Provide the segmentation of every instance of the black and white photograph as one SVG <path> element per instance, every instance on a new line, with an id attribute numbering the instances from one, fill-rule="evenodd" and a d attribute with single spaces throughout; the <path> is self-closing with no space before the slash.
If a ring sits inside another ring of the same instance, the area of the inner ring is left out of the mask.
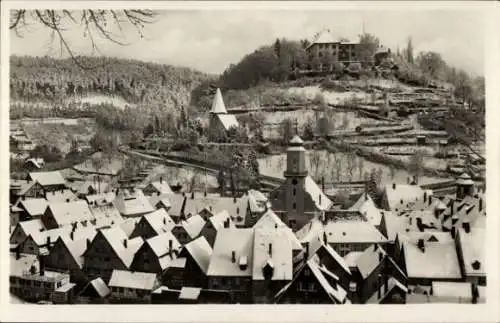
<path id="1" fill-rule="evenodd" d="M 487 17 L 482 9 L 456 10 L 452 7 L 419 9 L 325 9 L 252 6 L 244 10 L 199 4 L 175 8 L 125 6 L 113 1 L 104 7 L 48 7 L 24 6 L 20 2 L 3 12 L 7 67 L 4 110 L 8 110 L 4 136 L 6 166 L 2 168 L 10 192 L 2 192 L 4 246 L 2 263 L 8 264 L 9 303 L 17 305 L 103 305 L 125 304 L 140 306 L 217 304 L 328 305 L 367 305 L 487 304 L 489 278 L 487 231 L 498 232 L 487 225 L 486 199 L 486 155 L 486 35 Z"/>

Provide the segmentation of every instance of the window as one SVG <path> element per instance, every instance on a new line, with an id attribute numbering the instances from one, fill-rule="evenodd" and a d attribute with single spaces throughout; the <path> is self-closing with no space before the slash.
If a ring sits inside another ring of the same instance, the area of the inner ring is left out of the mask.
<path id="1" fill-rule="evenodd" d="M 310 275 L 310 271 L 307 267 L 304 271 L 304 275 L 307 277 L 311 276 Z"/>
<path id="2" fill-rule="evenodd" d="M 293 179 L 292 182 L 293 185 L 297 185 L 298 182 L 297 179 Z"/>
<path id="3" fill-rule="evenodd" d="M 293 196 L 297 195 L 296 194 L 296 188 L 293 188 Z"/>
<path id="4" fill-rule="evenodd" d="M 293 209 L 296 209 L 296 203 L 294 201 L 292 208 L 293 206 Z"/>
<path id="5" fill-rule="evenodd" d="M 110 257 L 104 257 L 104 261 L 109 262 L 110 261 Z"/>
<path id="6" fill-rule="evenodd" d="M 11 283 L 15 283 L 16 280 L 15 277 L 11 277 L 13 276 L 9 277 L 9 282 Z"/>

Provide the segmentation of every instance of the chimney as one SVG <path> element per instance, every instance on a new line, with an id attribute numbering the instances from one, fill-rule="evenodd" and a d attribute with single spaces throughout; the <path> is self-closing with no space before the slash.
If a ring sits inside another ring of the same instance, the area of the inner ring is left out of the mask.
<path id="1" fill-rule="evenodd" d="M 162 175 L 161 177 L 160 175 L 160 185 L 162 183 L 163 179 Z"/>
<path id="2" fill-rule="evenodd" d="M 483 199 L 481 198 L 479 198 L 479 212 L 482 212 L 483 208 Z"/>
<path id="3" fill-rule="evenodd" d="M 279 228 L 278 227 L 278 224 L 276 222 L 275 224 L 275 229 Z"/>
<path id="4" fill-rule="evenodd" d="M 238 208 L 240 207 L 237 207 L 236 212 L 236 214 L 239 214 L 240 209 Z"/>
<path id="5" fill-rule="evenodd" d="M 49 248 L 51 243 L 51 239 L 50 236 L 47 236 L 46 238 L 46 242 L 47 248 Z"/>
<path id="6" fill-rule="evenodd" d="M 235 263 L 236 261 L 236 252 L 233 250 L 231 254 L 231 259 L 232 263 Z"/>
<path id="7" fill-rule="evenodd" d="M 16 260 L 19 260 L 21 256 L 20 255 L 20 246 L 17 246 L 15 250 L 15 256 Z"/>
<path id="8" fill-rule="evenodd" d="M 396 188 L 396 183 L 393 183 L 392 185 L 392 189 L 395 190 Z"/>
<path id="9" fill-rule="evenodd" d="M 427 192 L 424 192 L 423 199 L 425 204 L 426 201 L 427 203 Z"/>
<path id="10" fill-rule="evenodd" d="M 319 203 L 321 206 L 321 194 L 319 194 Z"/>
<path id="11" fill-rule="evenodd" d="M 127 239 L 124 239 L 123 241 L 123 245 L 126 249 L 127 247 Z"/>
<path id="12" fill-rule="evenodd" d="M 474 282 L 471 286 L 472 290 L 472 304 L 477 304 L 477 303 L 479 296 L 479 292 L 476 284 Z"/>
<path id="13" fill-rule="evenodd" d="M 454 201 L 453 198 L 450 202 L 450 211 L 451 209 L 450 214 L 451 215 L 455 214 L 454 213 Z"/>
<path id="14" fill-rule="evenodd" d="M 324 176 L 322 176 L 321 179 L 322 191 L 326 190 L 325 189 L 325 183 Z"/>
<path id="15" fill-rule="evenodd" d="M 272 256 L 272 243 L 269 243 L 269 250 L 268 251 L 270 256 Z"/>
<path id="16" fill-rule="evenodd" d="M 191 197 L 191 199 L 194 199 L 195 195 L 193 190 L 192 192 Z"/>
<path id="17" fill-rule="evenodd" d="M 224 228 L 229 228 L 229 218 L 227 218 L 224 222 Z"/>
<path id="18" fill-rule="evenodd" d="M 463 228 L 466 233 L 470 233 L 470 223 L 468 222 L 464 222 L 462 225 Z"/>
<path id="19" fill-rule="evenodd" d="M 428 205 L 430 206 L 432 204 L 432 200 L 430 195 L 428 198 Z"/>
<path id="20" fill-rule="evenodd" d="M 163 224 L 166 225 L 166 217 L 164 217 L 163 220 Z"/>
<path id="21" fill-rule="evenodd" d="M 234 196 L 233 201 L 235 204 L 237 201 L 237 200 L 236 196 Z"/>
<path id="22" fill-rule="evenodd" d="M 207 191 L 205 189 L 204 193 L 204 197 L 208 196 L 207 195 Z"/>
<path id="23" fill-rule="evenodd" d="M 169 239 L 168 244 L 169 251 L 171 254 L 173 247 L 173 243 L 172 239 Z"/>
<path id="24" fill-rule="evenodd" d="M 329 244 L 327 242 L 327 236 L 326 232 L 323 232 L 323 241 L 325 245 Z"/>
<path id="25" fill-rule="evenodd" d="M 74 231 L 71 231 L 70 234 L 70 239 L 73 240 L 74 240 Z"/>
<path id="26" fill-rule="evenodd" d="M 418 248 L 423 252 L 425 252 L 425 246 L 424 239 L 418 239 Z"/>
<path id="27" fill-rule="evenodd" d="M 305 261 L 307 262 L 309 258 L 309 242 L 305 242 L 305 247 L 304 245 L 305 253 Z M 271 244 L 270 245 L 271 247 Z"/>
<path id="28" fill-rule="evenodd" d="M 88 249 L 89 248 L 91 243 L 90 239 L 86 239 L 86 249 Z"/>

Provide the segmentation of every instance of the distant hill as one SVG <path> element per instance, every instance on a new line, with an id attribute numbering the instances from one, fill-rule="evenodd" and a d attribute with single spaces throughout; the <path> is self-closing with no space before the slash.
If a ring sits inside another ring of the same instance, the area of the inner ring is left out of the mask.
<path id="1" fill-rule="evenodd" d="M 10 93 L 12 101 L 35 102 L 64 102 L 70 99 L 95 95 L 99 96 L 120 97 L 132 105 L 151 106 L 160 106 L 177 109 L 189 104 L 191 91 L 202 82 L 211 79 L 210 75 L 188 68 L 139 61 L 105 57 L 78 57 L 85 65 L 93 68 L 86 70 L 80 69 L 72 59 L 56 59 L 48 57 L 10 56 Z"/>

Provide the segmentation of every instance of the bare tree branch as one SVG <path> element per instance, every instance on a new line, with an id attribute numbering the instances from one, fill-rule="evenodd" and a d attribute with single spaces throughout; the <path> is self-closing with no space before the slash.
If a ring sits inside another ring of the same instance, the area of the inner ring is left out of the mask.
<path id="1" fill-rule="evenodd" d="M 88 36 L 89 41 L 92 48 L 92 52 L 96 51 L 100 53 L 96 38 L 98 36 L 108 41 L 124 46 L 129 44 L 120 39 L 120 36 L 113 33 L 109 26 L 109 22 L 114 22 L 123 37 L 123 24 L 129 24 L 133 26 L 141 38 L 144 38 L 143 29 L 146 24 L 154 23 L 155 12 L 151 10 L 124 10 L 120 11 L 112 10 L 96 10 L 91 9 L 76 11 L 64 10 L 60 11 L 54 10 L 13 10 L 10 15 L 10 22 L 9 29 L 15 32 L 18 37 L 21 37 L 29 25 L 39 25 L 51 31 L 51 42 L 58 38 L 61 50 L 61 53 L 66 52 L 75 63 L 82 69 L 93 69 L 89 66 L 85 66 L 79 57 L 75 55 L 69 43 L 65 33 L 72 25 L 83 29 L 84 37 Z"/>

